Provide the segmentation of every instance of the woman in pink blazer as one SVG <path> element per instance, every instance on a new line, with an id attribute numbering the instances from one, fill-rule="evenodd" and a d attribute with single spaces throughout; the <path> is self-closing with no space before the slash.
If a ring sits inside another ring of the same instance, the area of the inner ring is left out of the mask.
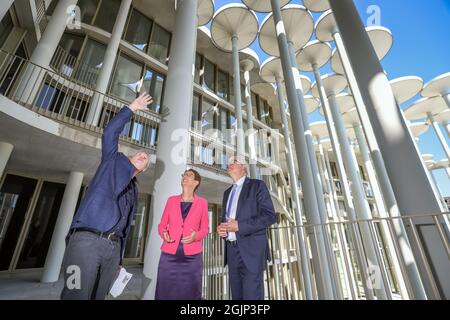
<path id="1" fill-rule="evenodd" d="M 201 176 L 193 168 L 183 172 L 181 182 L 182 194 L 169 197 L 166 204 L 161 220 L 158 226 L 158 231 L 163 241 L 161 248 L 161 255 L 159 263 L 155 297 L 156 300 L 201 300 L 202 271 L 203 267 L 202 252 L 202 241 L 209 232 L 208 211 L 208 203 L 206 199 L 199 197 L 195 193 L 201 182 Z"/>

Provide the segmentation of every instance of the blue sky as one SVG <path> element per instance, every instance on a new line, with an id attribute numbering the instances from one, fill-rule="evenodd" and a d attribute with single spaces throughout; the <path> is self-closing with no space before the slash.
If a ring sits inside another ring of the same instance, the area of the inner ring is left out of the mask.
<path id="1" fill-rule="evenodd" d="M 381 10 L 381 25 L 391 30 L 394 38 L 393 47 L 387 56 L 381 61 L 383 68 L 387 71 L 389 80 L 404 76 L 420 76 L 425 83 L 439 75 L 450 71 L 450 0 L 432 0 L 428 1 L 418 0 L 354 0 L 363 21 L 367 20 L 372 13 L 367 13 L 368 6 L 377 5 Z M 419 148 L 423 154 L 430 153 L 435 155 L 434 159 L 439 160 L 446 157 L 443 150 L 431 128 L 420 137 Z M 437 181 L 439 188 L 444 196 L 450 196 L 450 180 L 443 170 L 435 170 L 434 175 Z M 257 40 L 251 46 L 258 54 L 262 63 L 268 57 L 259 47 Z M 235 0 L 215 0 L 216 10 L 226 4 L 242 2 Z M 308 119 L 312 122 L 324 119 L 319 112 L 312 113 Z M 421 97 L 417 96 L 401 106 L 403 110 Z M 330 73 L 331 69 L 328 64 L 321 69 L 322 74 Z M 257 13 L 260 23 L 267 14 Z M 303 4 L 301 0 L 294 0 L 290 3 Z M 322 14 L 313 14 L 314 21 Z M 450 138 L 444 133 L 448 143 L 450 144 Z M 313 74 L 305 74 L 312 80 Z"/>

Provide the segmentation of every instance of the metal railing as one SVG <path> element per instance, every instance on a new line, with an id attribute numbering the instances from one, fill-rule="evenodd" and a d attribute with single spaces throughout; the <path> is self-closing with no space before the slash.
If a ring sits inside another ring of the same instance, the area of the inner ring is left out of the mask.
<path id="1" fill-rule="evenodd" d="M 48 22 L 46 14 L 45 0 L 35 0 L 36 10 L 37 15 L 36 16 L 36 21 L 39 26 L 39 29 L 42 35 L 47 26 Z"/>
<path id="2" fill-rule="evenodd" d="M 69 79 L 65 76 L 52 70 L 44 68 L 22 58 L 0 50 L 0 94 L 24 107 L 44 116 L 81 129 L 100 134 L 109 121 L 127 102 L 111 96 L 103 94 L 93 89 L 76 79 Z M 156 149 L 158 129 L 161 121 L 161 115 L 149 110 L 136 112 L 126 126 L 121 135 L 121 140 L 126 141 L 144 148 Z M 95 125 L 87 121 L 89 113 L 94 111 L 94 108 L 100 108 L 100 121 Z"/>
<path id="3" fill-rule="evenodd" d="M 236 151 L 236 147 L 228 141 L 223 141 L 214 136 L 207 136 L 194 130 L 190 130 L 190 150 L 188 158 L 188 163 L 197 166 L 213 171 L 220 174 L 227 175 L 227 164 L 228 160 Z M 282 171 L 280 167 L 277 163 L 272 163 L 258 157 L 257 164 L 257 169 L 259 173 L 258 178 L 264 181 L 272 193 L 286 210 L 289 206 L 289 199 L 287 190 L 288 186 L 283 175 L 278 179 L 278 175 L 282 175 Z M 249 159 L 248 153 L 245 159 Z"/>
<path id="4" fill-rule="evenodd" d="M 101 65 L 97 66 L 92 66 L 85 63 L 62 48 L 63 47 L 58 46 L 54 54 L 50 63 L 50 67 L 54 69 L 56 72 L 70 80 L 75 80 L 84 84 L 91 87 L 95 86 L 101 69 Z"/>
<path id="5" fill-rule="evenodd" d="M 316 243 L 311 240 L 320 233 L 325 234 L 330 240 L 331 249 L 337 262 L 336 267 L 331 269 L 337 282 L 335 298 L 348 300 L 367 299 L 381 299 L 378 295 L 380 288 L 384 288 L 387 299 L 411 299 L 413 292 L 410 280 L 407 275 L 408 262 L 403 259 L 400 248 L 403 240 L 396 236 L 395 229 L 395 224 L 402 223 L 407 227 L 409 241 L 412 247 L 418 248 L 419 253 L 414 256 L 417 263 L 425 266 L 426 272 L 420 275 L 424 279 L 432 282 L 434 287 L 438 287 L 434 280 L 433 269 L 429 258 L 424 249 L 424 243 L 418 230 L 421 223 L 427 218 L 427 227 L 434 226 L 440 240 L 434 245 L 443 247 L 446 254 L 442 259 L 447 259 L 450 268 L 450 239 L 443 221 L 450 217 L 450 213 L 433 214 L 402 217 L 378 218 L 364 220 L 333 222 L 317 225 L 306 224 L 302 226 L 279 226 L 268 229 L 269 246 L 272 259 L 267 265 L 264 275 L 265 299 L 277 299 L 290 300 L 305 299 L 303 279 L 297 236 L 297 228 L 302 228 L 306 236 L 307 248 L 311 273 L 310 277 L 313 283 L 314 299 L 319 299 L 318 293 L 319 289 L 317 279 L 324 270 L 314 270 L 314 266 L 320 266 L 324 263 L 320 258 L 312 255 L 312 247 Z M 210 233 L 203 242 L 204 253 L 203 282 L 203 299 L 226 300 L 231 298 L 230 294 L 228 269 L 224 265 L 224 242 L 217 233 Z M 363 227 L 368 227 L 380 253 L 376 261 L 369 261 L 364 252 L 357 251 L 362 249 L 355 241 L 355 236 L 360 234 Z M 393 254 L 399 260 L 401 269 L 400 274 L 396 273 L 392 267 Z M 394 244 L 395 252 L 389 252 L 385 244 L 387 235 L 392 238 Z M 361 264 L 357 263 L 359 252 L 364 257 L 363 265 L 366 270 L 361 270 Z M 339 240 L 346 238 L 347 247 L 343 248 L 338 245 Z M 408 291 L 402 294 L 399 289 L 401 280 Z M 383 227 L 387 228 L 387 234 L 383 234 Z M 315 265 L 312 261 L 316 259 L 320 260 Z M 346 250 L 347 255 L 339 250 Z"/>

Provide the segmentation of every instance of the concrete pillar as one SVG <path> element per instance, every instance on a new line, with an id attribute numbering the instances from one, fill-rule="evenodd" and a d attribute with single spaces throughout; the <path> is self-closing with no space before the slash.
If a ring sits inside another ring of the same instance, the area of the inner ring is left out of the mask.
<path id="1" fill-rule="evenodd" d="M 353 77 L 360 90 L 361 101 L 365 107 L 363 115 L 357 102 L 358 111 L 361 118 L 377 172 L 385 169 L 398 205 L 398 210 L 404 216 L 416 215 L 440 212 L 439 199 L 435 196 L 432 186 L 427 177 L 426 170 L 416 168 L 422 168 L 421 160 L 415 150 L 414 141 L 408 133 L 408 129 L 398 109 L 388 80 L 382 68 L 352 0 L 329 0 L 340 32 L 348 59 L 354 72 Z M 434 268 L 431 275 L 428 268 L 419 260 L 421 274 L 429 276 L 425 287 L 430 298 L 450 297 L 450 279 L 446 276 L 448 269 L 448 258 L 442 245 L 434 236 L 437 232 L 435 225 L 424 228 L 422 242 Z M 417 228 L 432 223 L 431 219 L 419 219 L 415 218 Z M 372 136 L 366 132 L 370 126 L 376 139 L 377 148 L 373 148 Z M 438 293 L 435 282 L 440 282 L 444 295 Z M 421 258 L 420 248 L 414 244 L 414 252 Z M 417 299 L 422 299 L 419 288 Z M 380 163 L 384 163 L 385 168 L 380 167 Z"/>
<path id="2" fill-rule="evenodd" d="M 335 95 L 330 95 L 328 99 L 330 103 L 330 108 L 333 120 L 336 127 L 337 135 L 341 149 L 344 165 L 349 176 L 351 190 L 354 201 L 356 214 L 358 219 L 367 220 L 372 218 L 370 208 L 366 198 L 361 178 L 358 167 L 355 163 L 347 138 L 345 126 L 342 115 L 339 109 Z M 374 235 L 369 223 L 363 222 L 359 225 L 361 232 L 361 234 L 365 248 L 368 261 L 368 267 L 378 271 L 382 276 L 384 273 L 384 268 L 378 254 L 378 248 L 373 238 Z M 386 299 L 390 298 L 390 293 L 385 286 L 383 281 L 379 281 L 380 286 L 378 288 L 374 288 L 378 299 Z"/>
<path id="3" fill-rule="evenodd" d="M 0 21 L 1 21 L 9 10 L 12 5 L 14 1 L 15 0 L 3 0 L 0 4 Z"/>
<path id="4" fill-rule="evenodd" d="M 440 128 L 439 125 L 434 119 L 433 115 L 430 113 L 428 113 L 428 118 L 443 149 L 447 158 L 450 159 L 450 149 Z"/>
<path id="5" fill-rule="evenodd" d="M 162 241 L 159 236 L 157 230 L 166 202 L 169 196 L 180 193 L 180 175 L 187 168 L 187 160 L 190 143 L 189 129 L 191 124 L 191 115 L 185 111 L 191 109 L 193 94 L 193 65 L 195 61 L 195 57 L 197 34 L 197 0 L 179 1 L 176 11 L 175 24 L 171 48 L 171 58 L 169 63 L 164 95 L 165 104 L 168 109 L 167 120 L 160 125 L 159 139 L 158 143 L 156 171 L 157 178 L 154 189 L 157 194 L 152 201 L 152 207 L 153 217 L 150 222 L 149 233 L 144 259 L 142 290 L 142 299 L 154 299 L 158 264 L 160 253 L 160 248 Z"/>
<path id="6" fill-rule="evenodd" d="M 280 4 L 278 0 L 271 0 L 274 21 L 277 27 L 277 37 L 287 94 L 292 120 L 293 135 L 299 168 L 306 211 L 309 224 L 321 225 L 321 218 L 314 186 L 314 178 L 312 174 L 311 163 L 308 153 L 307 143 L 304 135 L 305 131 L 300 111 L 300 107 L 296 89 L 296 80 L 294 75 L 288 47 L 287 39 L 281 14 Z M 317 258 L 320 260 L 321 268 L 316 270 L 318 276 L 317 280 L 319 297 L 321 299 L 334 299 L 333 286 L 327 252 L 325 236 L 321 228 L 316 228 L 317 246 L 318 254 Z"/>
<path id="7" fill-rule="evenodd" d="M 444 100 L 445 101 L 448 108 L 450 109 L 450 93 L 447 93 L 442 96 Z"/>
<path id="8" fill-rule="evenodd" d="M 311 275 L 309 265 L 309 257 L 307 253 L 306 242 L 306 238 L 304 232 L 301 208 L 301 203 L 299 195 L 299 191 L 293 155 L 293 152 L 289 132 L 289 125 L 284 104 L 284 99 L 281 87 L 281 80 L 277 79 L 276 87 L 277 89 L 277 94 L 280 110 L 284 139 L 286 150 L 286 158 L 288 165 L 290 186 L 296 222 L 297 239 L 299 243 L 303 281 L 305 293 L 305 297 L 308 301 L 313 299 L 313 293 L 310 275 Z"/>
<path id="9" fill-rule="evenodd" d="M 122 0 L 111 35 L 108 45 L 106 49 L 101 70 L 100 71 L 95 88 L 97 92 L 94 95 L 88 113 L 86 122 L 91 125 L 97 126 L 98 124 L 103 104 L 104 94 L 105 94 L 112 74 L 114 65 L 122 36 L 125 26 L 129 11 L 131 6 L 132 0 Z"/>
<path id="10" fill-rule="evenodd" d="M 71 12 L 69 8 L 76 5 L 79 0 L 60 0 L 56 6 L 51 18 L 46 28 L 32 54 L 30 58 L 30 62 L 25 69 L 20 82 L 14 94 L 15 99 L 18 99 L 20 102 L 32 105 L 37 95 L 46 72 L 44 69 L 48 68 L 54 53 L 66 28 L 67 22 L 71 21 L 70 16 Z"/>
<path id="11" fill-rule="evenodd" d="M 361 241 L 358 235 L 354 232 L 354 228 L 350 228 L 351 236 L 349 240 L 345 235 L 345 228 L 344 224 L 337 224 L 335 228 L 341 243 L 342 257 L 343 262 L 347 271 L 346 278 L 348 282 L 347 287 L 350 292 L 351 299 L 356 300 L 358 299 L 359 289 L 357 288 L 357 284 L 353 270 L 352 261 L 349 250 L 350 250 L 349 241 L 353 241 L 356 248 L 356 261 L 359 266 L 363 265 L 364 258 Z M 337 192 L 332 175 L 330 159 L 327 151 L 323 153 L 326 168 L 330 175 L 330 184 L 332 195 L 336 210 L 336 218 L 338 222 L 343 222 L 343 215 L 341 214 L 339 204 Z M 347 180 L 341 180 L 344 198 L 350 197 L 350 191 Z M 367 299 L 373 299 L 373 293 L 367 289 L 367 280 L 363 280 L 363 288 L 366 294 Z M 350 198 L 343 203 L 350 201 L 351 207 L 346 206 L 347 212 L 352 211 L 354 216 L 354 209 Z M 362 279 L 368 279 L 364 268 L 358 267 L 362 270 L 361 275 Z"/>
<path id="12" fill-rule="evenodd" d="M 385 207 L 379 184 L 370 156 L 369 150 L 367 146 L 361 126 L 355 123 L 353 127 L 363 161 L 374 197 L 377 209 L 380 217 L 390 217 Z M 405 299 L 408 299 L 409 297 L 402 270 L 400 266 L 399 258 L 396 252 L 386 221 L 382 219 L 381 224 L 381 231 L 384 235 L 389 252 L 392 261 L 395 274 L 399 283 L 400 291 L 401 296 Z M 415 276 L 420 280 L 420 276 L 416 267 L 415 272 L 418 272 Z"/>
<path id="13" fill-rule="evenodd" d="M 328 131 L 333 151 L 336 161 L 336 165 L 342 188 L 346 210 L 350 220 L 354 221 L 357 219 L 351 193 L 348 181 L 348 177 L 345 169 L 335 125 L 331 113 L 329 101 L 328 101 L 323 83 L 318 67 L 314 64 L 313 70 L 318 89 L 320 99 L 327 126 Z M 355 247 L 358 266 L 361 273 L 363 287 L 366 297 L 371 300 L 374 299 L 373 291 L 368 288 L 367 284 L 369 280 L 369 276 L 367 272 L 363 247 L 360 235 L 357 231 L 356 227 L 353 223 L 351 229 Z"/>
<path id="14" fill-rule="evenodd" d="M 67 182 L 62 200 L 54 230 L 48 252 L 46 258 L 43 273 L 41 277 L 41 282 L 54 282 L 58 281 L 60 273 L 66 246 L 65 245 L 65 239 L 68 233 L 74 215 L 82 184 L 84 174 L 80 172 L 71 172 Z"/>
<path id="15" fill-rule="evenodd" d="M 8 143 L 4 142 L 0 142 L 0 182 L 2 177 L 9 159 L 12 153 L 14 146 Z"/>
<path id="16" fill-rule="evenodd" d="M 318 154 L 319 158 L 319 169 L 322 179 L 324 188 L 324 192 L 328 194 L 327 211 L 331 212 L 334 218 L 333 221 L 340 221 L 338 212 L 339 208 L 335 198 L 334 189 L 332 185 L 333 182 L 327 167 L 325 157 L 325 151 L 319 137 L 316 137 L 319 150 Z M 352 270 L 349 264 L 351 260 L 348 254 L 347 247 L 347 243 L 344 238 L 338 237 L 340 225 L 334 224 L 329 226 L 334 229 L 337 235 L 336 238 L 344 273 L 343 275 L 346 288 L 349 292 L 350 296 L 354 299 L 357 297 L 354 294 L 354 280 Z M 343 289 L 340 280 L 338 280 L 339 290 L 340 295 L 339 299 L 343 301 L 344 297 Z M 336 274 L 340 273 L 336 265 Z"/>
<path id="17" fill-rule="evenodd" d="M 444 126 L 447 133 L 447 135 L 449 138 L 450 140 L 450 123 L 449 121 L 445 121 L 443 124 L 443 126 Z"/>
<path id="18" fill-rule="evenodd" d="M 295 81 L 296 92 L 299 104 L 300 119 L 303 123 L 304 130 L 302 133 L 305 137 L 309 159 L 313 177 L 314 186 L 320 217 L 321 223 L 324 224 L 328 222 L 327 210 L 326 209 L 323 191 L 323 187 L 321 183 L 317 160 L 317 159 L 312 136 L 308 120 L 308 114 L 306 110 L 306 106 L 304 100 L 304 95 L 297 63 L 295 51 L 293 43 L 288 38 L 288 46 L 289 56 Z M 332 247 L 327 232 L 324 235 L 328 258 L 330 263 L 330 268 L 336 269 L 336 264 L 335 257 L 332 251 Z M 339 299 L 338 294 L 337 274 L 333 271 L 331 274 L 333 290 L 336 299 Z"/>
<path id="19" fill-rule="evenodd" d="M 243 71 L 244 69 L 245 93 L 246 104 L 247 118 L 247 125 L 248 123 L 247 135 L 249 150 L 249 160 L 250 178 L 256 178 L 257 173 L 256 169 L 257 165 L 256 164 L 257 160 L 256 145 L 256 141 L 255 139 L 256 133 L 254 129 L 253 118 L 254 120 L 252 105 L 251 97 L 250 80 L 250 70 L 249 66 L 245 65 Z"/>
<path id="20" fill-rule="evenodd" d="M 237 154 L 241 156 L 245 156 L 245 142 L 244 137 L 243 126 L 241 102 L 241 90 L 240 73 L 239 56 L 239 52 L 237 46 L 237 42 L 238 38 L 236 35 L 232 35 L 232 46 L 233 80 L 234 102 L 237 127 L 236 134 Z"/>

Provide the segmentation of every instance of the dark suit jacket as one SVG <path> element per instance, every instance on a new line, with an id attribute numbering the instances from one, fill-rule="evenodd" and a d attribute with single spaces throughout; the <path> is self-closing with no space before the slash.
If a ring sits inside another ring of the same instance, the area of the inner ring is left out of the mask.
<path id="1" fill-rule="evenodd" d="M 238 222 L 239 231 L 236 232 L 237 242 L 242 258 L 247 268 L 255 272 L 261 272 L 265 269 L 266 260 L 270 260 L 270 255 L 266 231 L 268 227 L 276 222 L 276 215 L 268 188 L 263 181 L 254 179 L 246 178 L 242 187 L 240 195 L 237 203 L 236 218 Z M 226 207 L 231 189 L 230 186 L 224 193 L 222 208 L 222 221 L 225 221 Z M 225 247 L 225 266 L 227 262 L 226 247 Z"/>
<path id="2" fill-rule="evenodd" d="M 74 217 L 71 228 L 82 227 L 87 227 L 96 229 L 103 232 L 111 231 L 117 224 L 124 214 L 128 216 L 127 224 L 122 241 L 121 257 L 123 257 L 124 249 L 134 212 L 133 208 L 137 199 L 137 188 L 133 186 L 132 190 L 134 199 L 131 205 L 126 206 L 124 202 L 118 201 L 118 197 L 129 184 L 136 169 L 129 160 L 123 153 L 118 152 L 118 146 L 119 136 L 125 125 L 134 113 L 125 105 L 116 116 L 111 119 L 104 131 L 102 138 L 102 155 L 101 162 L 82 202 Z"/>

